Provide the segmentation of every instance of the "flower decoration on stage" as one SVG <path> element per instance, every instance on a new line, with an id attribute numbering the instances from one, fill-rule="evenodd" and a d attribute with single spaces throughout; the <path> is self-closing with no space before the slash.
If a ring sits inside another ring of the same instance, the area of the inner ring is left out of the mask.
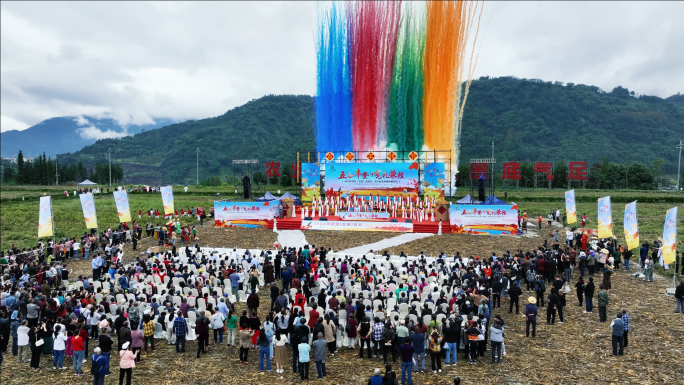
<path id="1" fill-rule="evenodd" d="M 374 160 L 375 158 L 375 156 L 373 152 L 368 152 L 366 156 L 366 158 L 370 161 Z"/>
<path id="2" fill-rule="evenodd" d="M 333 152 L 327 152 L 325 156 L 325 159 L 330 162 L 334 160 L 335 158 L 335 154 L 334 156 Z"/>
<path id="3" fill-rule="evenodd" d="M 390 151 L 387 156 L 387 159 L 391 160 L 389 161 L 394 161 L 397 157 L 396 153 L 394 151 Z"/>
<path id="4" fill-rule="evenodd" d="M 347 154 L 345 156 L 346 160 L 351 161 L 353 161 L 355 158 L 355 156 L 353 152 L 347 152 Z"/>
<path id="5" fill-rule="evenodd" d="M 408 158 L 412 161 L 415 161 L 418 157 L 418 153 L 414 151 L 412 151 L 408 154 Z"/>

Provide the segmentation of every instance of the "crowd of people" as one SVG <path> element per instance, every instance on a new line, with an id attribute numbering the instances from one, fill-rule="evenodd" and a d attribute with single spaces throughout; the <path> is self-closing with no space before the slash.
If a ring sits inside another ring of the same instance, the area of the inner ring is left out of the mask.
<path id="1" fill-rule="evenodd" d="M 11 340 L 11 354 L 34 370 L 41 370 L 41 355 L 51 354 L 53 370 L 65 369 L 65 357 L 72 361 L 74 376 L 84 375 L 83 364 L 89 363 L 94 385 L 102 382 L 111 371 L 111 354 L 119 354 L 119 384 L 130 384 L 134 366 L 140 362 L 142 352 L 155 351 L 155 337 L 175 346 L 177 354 L 186 353 L 186 341 L 197 340 L 195 358 L 200 359 L 211 343 L 237 347 L 236 361 L 249 365 L 251 351 L 257 351 L 260 370 L 282 372 L 290 369 L 302 380 L 309 380 L 312 359 L 319 379 L 328 376 L 327 359 L 343 349 L 358 349 L 358 357 L 378 360 L 386 366 L 380 382 L 378 372 L 368 380 L 372 384 L 413 383 L 413 375 L 429 370 L 438 376 L 445 366 L 457 365 L 459 353 L 469 365 L 501 363 L 506 353 L 506 312 L 500 304 L 508 300 L 508 314 L 518 313 L 523 290 L 530 294 L 523 309 L 527 327 L 526 336 L 536 337 L 539 306 L 546 305 L 547 325 L 564 322 L 567 299 L 574 274 L 578 304 L 593 314 L 593 300 L 598 299 L 599 321 L 606 323 L 610 305 L 611 276 L 622 260 L 628 270 L 631 252 L 607 239 L 561 245 L 557 239 L 526 252 L 519 250 L 485 258 L 439 255 L 435 257 L 391 257 L 386 253 L 351 257 L 333 254 L 331 250 L 313 245 L 252 254 L 248 251 L 210 252 L 190 245 L 151 255 L 142 254 L 124 265 L 121 244 L 124 240 L 113 229 L 97 239 L 90 240 L 93 275 L 72 278 L 67 264 L 71 255 L 52 244 L 40 244 L 30 255 L 15 249 L 0 257 L 2 288 L 0 310 L 0 352 L 6 353 Z M 629 316 L 625 308 L 611 322 L 614 354 L 623 354 L 628 344 Z M 684 284 L 679 284 L 677 307 L 681 306 Z M 594 277 L 602 279 L 595 297 Z M 237 313 L 236 304 L 244 302 L 246 309 Z"/>

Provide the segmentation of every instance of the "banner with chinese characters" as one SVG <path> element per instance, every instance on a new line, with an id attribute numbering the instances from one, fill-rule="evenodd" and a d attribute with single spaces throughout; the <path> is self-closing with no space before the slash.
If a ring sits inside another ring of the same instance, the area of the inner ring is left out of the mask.
<path id="1" fill-rule="evenodd" d="M 279 200 L 264 202 L 214 202 L 215 227 L 266 227 L 267 221 L 272 220 L 279 214 L 280 204 Z"/>
<path id="2" fill-rule="evenodd" d="M 639 246 L 639 238 L 636 201 L 625 205 L 624 218 L 623 224 L 627 247 L 629 250 L 633 250 Z"/>
<path id="3" fill-rule="evenodd" d="M 517 235 L 518 221 L 518 205 L 467 205 L 451 204 L 449 213 L 450 227 L 452 233 L 477 234 L 504 235 Z"/>
<path id="4" fill-rule="evenodd" d="M 424 196 L 431 198 L 444 198 L 444 188 L 448 186 L 448 181 L 445 175 L 445 163 L 429 163 L 424 166 L 423 178 L 424 180 L 423 184 L 424 188 L 423 192 Z"/>
<path id="5" fill-rule="evenodd" d="M 160 187 L 161 192 L 164 210 L 164 215 L 174 215 L 174 206 L 173 191 L 171 186 Z"/>
<path id="6" fill-rule="evenodd" d="M 38 237 L 49 237 L 54 235 L 53 227 L 51 196 L 44 196 L 40 197 L 39 208 L 39 216 L 38 233 Z"/>
<path id="7" fill-rule="evenodd" d="M 326 197 L 346 196 L 351 194 L 357 196 L 387 196 L 415 197 L 418 193 L 419 167 L 418 163 L 326 163 L 325 185 Z"/>
<path id="8" fill-rule="evenodd" d="M 85 221 L 86 227 L 88 229 L 98 228 L 96 212 L 95 205 L 93 197 L 91 193 L 87 193 L 85 194 L 80 194 L 79 196 Z"/>
<path id="9" fill-rule="evenodd" d="M 677 206 L 668 210 L 666 214 L 663 233 L 663 245 L 662 247 L 663 261 L 666 265 L 675 262 L 677 230 Z"/>
<path id="10" fill-rule="evenodd" d="M 126 222 L 131 222 L 130 206 L 126 191 L 114 191 L 114 197 L 119 219 L 121 223 Z"/>
<path id="11" fill-rule="evenodd" d="M 370 221 L 389 221 L 390 217 L 389 213 L 377 212 L 339 212 L 337 216 L 342 220 Z"/>
<path id="12" fill-rule="evenodd" d="M 567 224 L 573 224 L 577 222 L 576 210 L 575 191 L 571 190 L 565 192 L 565 202 L 567 218 Z"/>
<path id="13" fill-rule="evenodd" d="M 408 233 L 413 232 L 413 223 L 393 222 L 379 222 L 357 221 L 331 221 L 303 220 L 301 226 L 301 230 L 323 230 L 338 231 L 342 230 L 349 231 L 372 231 L 395 232 L 403 232 Z"/>
<path id="14" fill-rule="evenodd" d="M 314 163 L 301 163 L 301 200 L 303 205 L 311 205 L 314 199 L 320 198 L 320 168 Z"/>
<path id="15" fill-rule="evenodd" d="M 613 227 L 611 205 L 610 196 L 605 197 L 598 199 L 598 238 L 611 238 L 613 234 L 612 227 Z"/>

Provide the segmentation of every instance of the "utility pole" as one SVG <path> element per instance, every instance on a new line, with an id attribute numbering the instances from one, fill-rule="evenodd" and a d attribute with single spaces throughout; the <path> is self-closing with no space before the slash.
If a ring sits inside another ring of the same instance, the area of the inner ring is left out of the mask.
<path id="1" fill-rule="evenodd" d="M 55 167 L 56 181 L 56 185 L 60 184 L 57 182 L 59 182 L 58 177 L 59 173 L 58 175 L 58 161 L 56 156 L 55 161 Z"/>
<path id="2" fill-rule="evenodd" d="M 112 186 L 111 175 L 112 174 L 111 169 L 111 148 L 108 149 L 109 165 L 109 187 L 111 187 Z"/>
<path id="3" fill-rule="evenodd" d="M 199 147 L 197 147 L 197 153 L 196 174 L 196 185 L 200 184 L 199 183 Z"/>
<path id="4" fill-rule="evenodd" d="M 684 144 L 681 139 L 679 143 L 679 145 L 675 147 L 679 149 L 678 172 L 677 177 L 677 191 L 680 191 L 681 167 L 681 157 L 682 149 L 684 148 Z"/>
<path id="5" fill-rule="evenodd" d="M 494 159 L 494 146 L 495 148 L 494 144 L 494 141 L 492 141 L 492 159 Z"/>

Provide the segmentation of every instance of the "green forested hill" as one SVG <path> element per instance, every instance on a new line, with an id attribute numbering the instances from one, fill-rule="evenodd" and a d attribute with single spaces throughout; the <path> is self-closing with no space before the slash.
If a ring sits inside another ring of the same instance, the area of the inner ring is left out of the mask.
<path id="1" fill-rule="evenodd" d="M 640 162 L 650 165 L 653 160 L 661 158 L 666 160 L 669 172 L 676 172 L 677 153 L 674 146 L 680 139 L 684 139 L 684 107 L 658 97 L 648 96 L 633 97 L 633 93 L 619 86 L 610 92 L 605 92 L 594 86 L 509 78 L 482 78 L 472 83 L 465 110 L 462 126 L 462 160 L 491 154 L 491 142 L 495 140 L 495 157 L 500 160 L 526 160 L 537 161 L 586 160 L 592 163 L 601 162 L 606 156 L 609 161 L 620 163 Z"/>
<path id="2" fill-rule="evenodd" d="M 590 164 L 602 162 L 604 158 L 617 163 L 641 162 L 649 166 L 654 159 L 666 159 L 666 172 L 676 172 L 677 155 L 674 146 L 684 135 L 684 108 L 676 94 L 668 100 L 650 96 L 637 96 L 621 86 L 607 93 L 594 86 L 512 78 L 483 78 L 472 82 L 462 122 L 461 161 L 466 162 L 472 157 L 486 157 L 491 155 L 491 142 L 495 141 L 495 155 L 498 160 L 537 161 L 587 160 Z M 170 183 L 195 183 L 196 146 L 200 147 L 200 180 L 216 175 L 221 177 L 232 174 L 231 161 L 235 159 L 258 159 L 263 163 L 274 160 L 286 163 L 294 161 L 296 151 L 315 151 L 313 98 L 305 95 L 269 95 L 233 109 L 218 117 L 184 122 L 120 139 L 102 140 L 75 153 L 59 156 L 62 162 L 82 162 L 87 166 L 102 160 L 108 148 L 112 148 L 112 158 L 124 167 L 127 183 L 165 184 Z"/>
<path id="3" fill-rule="evenodd" d="M 76 162 L 80 160 L 87 166 L 99 159 L 112 147 L 112 159 L 124 167 L 127 183 L 144 183 L 157 185 L 171 183 L 194 183 L 196 176 L 196 147 L 200 148 L 199 164 L 201 180 L 211 176 L 232 175 L 232 159 L 258 159 L 263 163 L 270 161 L 294 162 L 297 149 L 315 148 L 313 129 L 313 115 L 312 98 L 308 96 L 280 95 L 268 95 L 231 110 L 220 116 L 170 125 L 157 130 L 151 130 L 134 136 L 111 140 L 101 140 L 75 153 L 59 156 L 62 162 Z"/>

